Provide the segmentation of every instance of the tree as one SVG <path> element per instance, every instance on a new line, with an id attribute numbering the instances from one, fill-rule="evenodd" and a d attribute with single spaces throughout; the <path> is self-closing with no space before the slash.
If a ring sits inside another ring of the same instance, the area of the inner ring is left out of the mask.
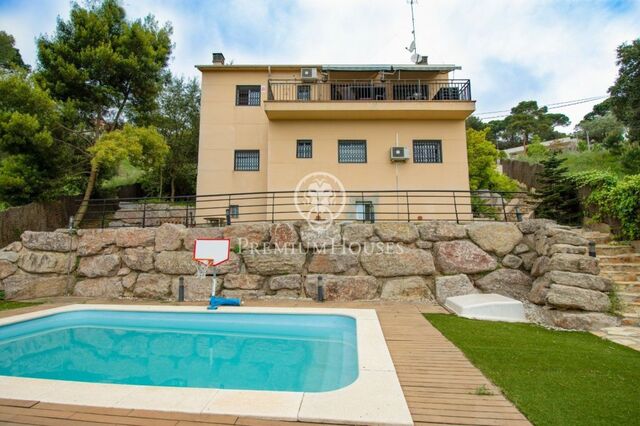
<path id="1" fill-rule="evenodd" d="M 4 31 L 0 31 L 0 70 L 14 70 L 19 69 L 25 71 L 29 71 L 30 67 L 24 63 L 21 55 L 19 51 L 15 46 L 15 40 L 13 36 Z"/>
<path id="2" fill-rule="evenodd" d="M 486 189 L 494 191 L 518 191 L 519 187 L 515 181 L 497 171 L 496 167 L 499 153 L 495 145 L 486 138 L 489 129 L 481 131 L 467 129 L 467 150 L 469 170 L 470 190 Z"/>
<path id="3" fill-rule="evenodd" d="M 613 86 L 608 89 L 611 96 L 611 109 L 618 119 L 628 127 L 629 140 L 636 142 L 640 141 L 640 38 L 630 43 L 624 43 L 618 47 L 617 54 L 618 76 Z"/>
<path id="4" fill-rule="evenodd" d="M 530 140 L 534 135 L 538 135 L 544 140 L 558 136 L 555 127 L 560 126 L 567 126 L 570 122 L 568 117 L 562 114 L 556 114 L 548 113 L 548 107 L 538 107 L 537 101 L 522 101 L 515 107 L 511 109 L 511 114 L 505 118 L 505 129 L 521 141 L 525 154 Z"/>
<path id="5" fill-rule="evenodd" d="M 479 118 L 477 116 L 471 115 L 466 119 L 465 124 L 466 129 L 483 130 L 489 126 L 485 123 Z"/>
<path id="6" fill-rule="evenodd" d="M 550 151 L 547 147 L 543 145 L 540 137 L 536 135 L 532 139 L 527 151 L 526 155 L 532 159 L 536 161 L 541 161 L 549 156 Z"/>
<path id="7" fill-rule="evenodd" d="M 59 190 L 60 179 L 68 170 L 69 147 L 60 142 L 59 114 L 53 100 L 24 72 L 0 72 L 0 200 L 12 205 L 24 204 L 36 199 L 46 198 Z"/>
<path id="8" fill-rule="evenodd" d="M 609 149 L 616 149 L 623 140 L 624 130 L 624 125 L 617 119 L 613 113 L 609 112 L 605 112 L 602 116 L 591 113 L 587 114 L 583 120 L 576 126 L 576 136 L 582 139 L 587 139 L 587 133 L 590 143 L 599 143 Z"/>
<path id="9" fill-rule="evenodd" d="M 169 150 L 163 138 L 154 127 L 144 128 L 125 125 L 123 129 L 105 133 L 88 149 L 91 159 L 91 171 L 86 191 L 89 195 L 95 186 L 100 170 L 114 168 L 126 159 L 133 165 L 145 171 L 161 167 Z M 88 197 L 86 193 L 76 216 L 84 217 L 88 206 Z"/>
<path id="10" fill-rule="evenodd" d="M 562 165 L 566 160 L 559 157 L 557 153 L 553 152 L 549 157 L 541 162 L 544 168 L 539 174 L 539 181 L 541 185 L 541 189 L 539 196 L 540 203 L 536 209 L 536 216 L 543 218 L 555 219 L 558 223 L 570 225 L 577 225 L 581 224 L 583 215 L 576 185 L 567 175 L 568 169 Z"/>
<path id="11" fill-rule="evenodd" d="M 197 80 L 171 77 L 167 82 L 158 100 L 159 108 L 153 115 L 152 122 L 163 136 L 170 148 L 171 153 L 162 169 L 147 176 L 153 181 L 150 187 L 159 188 L 159 195 L 162 196 L 163 189 L 168 184 L 170 196 L 173 201 L 177 191 L 183 194 L 190 194 L 195 193 L 199 132 L 200 110 L 200 88 Z"/>
<path id="12" fill-rule="evenodd" d="M 37 78 L 56 100 L 60 101 L 64 110 L 69 112 L 67 128 L 74 135 L 77 146 L 84 154 L 81 158 L 89 172 L 88 180 L 83 201 L 76 217 L 77 224 L 81 222 L 98 175 L 92 148 L 105 133 L 120 129 L 125 122 L 135 124 L 148 124 L 150 115 L 156 108 L 156 99 L 161 89 L 164 75 L 172 47 L 170 37 L 172 30 L 168 23 L 161 28 L 151 15 L 141 20 L 130 21 L 126 19 L 125 11 L 116 0 L 105 0 L 100 3 L 89 3 L 86 9 L 74 2 L 68 22 L 59 18 L 55 33 L 52 37 L 42 36 L 37 40 L 38 54 Z"/>

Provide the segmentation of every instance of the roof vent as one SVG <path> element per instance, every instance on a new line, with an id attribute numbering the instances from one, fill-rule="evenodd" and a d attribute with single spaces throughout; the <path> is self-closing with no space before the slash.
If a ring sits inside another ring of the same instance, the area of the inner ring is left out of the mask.
<path id="1" fill-rule="evenodd" d="M 217 53 L 213 53 L 213 64 L 216 65 L 224 65 L 225 61 L 225 59 L 224 55 L 220 52 L 215 52 Z"/>

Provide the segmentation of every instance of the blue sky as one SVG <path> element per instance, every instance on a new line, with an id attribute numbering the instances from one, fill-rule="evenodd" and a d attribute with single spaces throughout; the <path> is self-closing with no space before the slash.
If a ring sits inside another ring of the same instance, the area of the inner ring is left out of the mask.
<path id="1" fill-rule="evenodd" d="M 419 0 L 416 9 L 416 30 L 418 50 L 429 57 L 430 63 L 455 63 L 464 67 L 455 73 L 455 78 L 470 78 L 478 112 L 507 110 L 522 100 L 535 99 L 544 104 L 604 95 L 616 77 L 615 50 L 620 43 L 640 37 L 640 0 Z M 408 63 L 408 53 L 403 49 L 410 41 L 410 7 L 405 0 L 122 0 L 128 14 L 135 19 L 152 13 L 162 23 L 169 21 L 173 24 L 175 48 L 171 65 L 174 73 L 198 77 L 194 64 L 210 63 L 212 51 L 223 51 L 227 59 L 239 63 Z M 14 35 L 17 45 L 26 61 L 35 66 L 35 37 L 54 32 L 57 16 L 68 18 L 70 2 L 66 0 L 0 0 L 0 28 Z M 554 111 L 566 113 L 574 124 L 593 106 L 592 102 Z"/>

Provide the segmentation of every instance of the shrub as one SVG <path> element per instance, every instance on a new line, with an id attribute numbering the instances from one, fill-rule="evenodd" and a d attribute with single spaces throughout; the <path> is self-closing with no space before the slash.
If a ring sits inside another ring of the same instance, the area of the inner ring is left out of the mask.
<path id="1" fill-rule="evenodd" d="M 632 144 L 627 144 L 622 150 L 620 157 L 620 161 L 623 169 L 626 173 L 631 174 L 640 174 L 640 143 L 634 143 Z"/>
<path id="2" fill-rule="evenodd" d="M 539 181 L 541 184 L 541 189 L 539 197 L 540 203 L 536 209 L 536 213 L 538 217 L 553 219 L 562 224 L 577 225 L 582 222 L 582 210 L 575 181 L 567 176 L 567 169 L 564 165 L 565 159 L 561 158 L 554 152 L 550 157 L 542 162 L 544 168 L 539 174 Z"/>

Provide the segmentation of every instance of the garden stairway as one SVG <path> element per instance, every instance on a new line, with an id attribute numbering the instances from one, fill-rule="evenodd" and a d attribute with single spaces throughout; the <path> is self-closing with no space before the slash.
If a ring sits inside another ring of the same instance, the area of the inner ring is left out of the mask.
<path id="1" fill-rule="evenodd" d="M 611 242 L 611 235 L 602 233 L 585 233 L 585 237 L 596 242 L 596 252 L 599 259 L 600 271 L 601 276 L 612 279 L 615 283 L 619 299 L 622 301 L 622 307 L 623 325 L 629 325 L 640 326 L 640 253 L 636 251 L 632 245 L 623 243 Z"/>

